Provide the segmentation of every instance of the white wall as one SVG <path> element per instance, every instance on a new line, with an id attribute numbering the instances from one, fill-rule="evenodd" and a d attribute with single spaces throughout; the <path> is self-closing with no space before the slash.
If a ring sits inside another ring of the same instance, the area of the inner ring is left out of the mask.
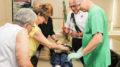
<path id="1" fill-rule="evenodd" d="M 100 6 L 102 8 L 103 8 L 107 16 L 108 20 L 108 28 L 109 32 L 111 28 L 112 17 L 113 5 L 113 0 L 93 0 L 93 2 Z"/>
<path id="2" fill-rule="evenodd" d="M 53 5 L 54 11 L 53 19 L 54 18 L 53 20 L 54 30 L 58 32 L 60 32 L 61 28 L 62 28 L 63 18 L 63 6 L 62 1 L 64 0 L 40 0 L 40 2 L 49 2 Z M 7 22 L 11 22 L 12 20 L 12 0 L 0 0 L 0 26 Z M 103 8 L 107 15 L 109 23 L 109 28 L 110 30 L 110 25 L 112 21 L 112 17 L 113 5 L 113 1 L 115 0 L 93 0 L 93 2 L 94 2 L 98 5 Z M 116 0 L 117 2 L 117 8 L 116 6 L 117 11 L 116 9 L 117 13 L 116 11 L 117 16 L 114 17 L 116 21 L 117 22 L 113 22 L 114 24 L 113 28 L 114 27 L 120 27 L 120 0 Z M 70 0 L 65 0 L 68 13 L 70 10 L 68 1 Z"/>

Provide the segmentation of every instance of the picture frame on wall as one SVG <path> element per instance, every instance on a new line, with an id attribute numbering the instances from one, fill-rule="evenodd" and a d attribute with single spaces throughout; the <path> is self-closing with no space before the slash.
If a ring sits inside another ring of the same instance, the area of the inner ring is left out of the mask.
<path id="1" fill-rule="evenodd" d="M 31 8 L 31 0 L 12 0 L 12 22 L 17 11 L 21 8 Z"/>

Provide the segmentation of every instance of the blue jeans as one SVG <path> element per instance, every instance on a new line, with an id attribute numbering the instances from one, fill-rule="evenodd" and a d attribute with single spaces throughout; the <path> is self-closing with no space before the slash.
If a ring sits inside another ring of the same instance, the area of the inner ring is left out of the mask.
<path id="1" fill-rule="evenodd" d="M 52 54 L 50 60 L 50 61 L 52 65 L 52 67 L 55 67 L 57 65 L 61 65 L 61 67 L 73 67 L 72 61 L 68 61 L 67 58 L 67 53 L 61 52 L 63 53 L 58 53 L 52 52 Z"/>

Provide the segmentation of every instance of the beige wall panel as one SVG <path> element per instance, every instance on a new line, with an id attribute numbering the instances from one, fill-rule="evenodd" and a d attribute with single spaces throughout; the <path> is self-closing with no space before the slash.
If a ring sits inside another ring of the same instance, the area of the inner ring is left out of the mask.
<path id="1" fill-rule="evenodd" d="M 4 4 L 5 4 L 4 0 L 0 0 L 0 25 L 3 25 L 5 21 L 5 13 Z"/>
<path id="2" fill-rule="evenodd" d="M 5 8 L 5 15 L 6 19 L 5 22 L 12 22 L 12 0 L 5 0 L 6 3 L 4 4 L 6 5 Z"/>
<path id="3" fill-rule="evenodd" d="M 64 0 L 38 0 L 43 3 L 44 3 L 48 2 L 52 4 L 54 11 L 53 10 L 54 14 L 52 17 L 53 19 L 53 24 L 54 30 L 56 33 L 60 33 L 61 29 L 63 25 L 63 5 L 62 1 Z M 68 12 L 70 11 L 69 7 L 69 3 L 67 2 L 70 0 L 65 0 L 66 5 L 67 9 L 67 13 Z M 34 0 L 31 1 L 34 2 Z"/>
<path id="4" fill-rule="evenodd" d="M 38 0 L 43 3 L 49 2 L 50 3 L 51 3 L 54 9 L 53 13 L 54 12 L 53 18 L 63 18 L 63 5 L 62 1 L 64 0 Z M 68 1 L 70 0 L 65 0 L 66 5 L 68 12 L 70 9 L 69 8 Z M 34 1 L 35 0 L 33 0 L 33 1 Z"/>
<path id="5" fill-rule="evenodd" d="M 11 22 L 12 20 L 12 0 L 0 0 L 0 26 L 6 23 L 7 22 Z"/>
<path id="6" fill-rule="evenodd" d="M 52 4 L 54 9 L 54 15 L 53 16 L 54 19 L 53 19 L 54 20 L 53 23 L 55 28 L 55 32 L 58 29 L 59 30 L 61 29 L 62 23 L 63 22 L 63 19 L 62 18 L 63 18 L 63 4 L 62 3 L 63 0 L 39 0 L 40 2 L 45 3 L 45 2 L 48 2 Z M 103 8 L 106 14 L 107 14 L 107 17 L 108 17 L 108 22 L 109 22 L 109 25 L 108 25 L 110 30 L 110 25 L 112 20 L 112 7 L 113 7 L 113 0 L 93 0 L 93 2 L 95 2 L 97 5 L 99 5 L 100 7 Z M 66 7 L 67 7 L 67 12 L 69 12 L 70 11 L 70 8 L 69 8 L 69 0 L 65 0 L 66 3 Z M 58 26 L 58 25 L 60 25 Z M 57 26 L 57 27 L 56 27 Z M 60 26 L 60 27 L 59 27 Z"/>
<path id="7" fill-rule="evenodd" d="M 117 12 L 116 10 L 117 13 L 116 14 L 115 23 L 114 21 L 114 26 L 112 27 L 119 28 L 120 28 L 120 0 L 116 0 L 116 5 L 115 3 L 116 7 Z"/>
<path id="8" fill-rule="evenodd" d="M 117 25 L 119 26 L 116 26 L 120 28 L 120 0 L 119 2 L 119 10 L 117 16 L 117 21 L 118 19 Z"/>
<path id="9" fill-rule="evenodd" d="M 93 0 L 93 2 L 94 2 L 102 8 L 103 8 L 107 15 L 109 20 L 111 21 L 112 15 L 112 14 L 113 0 Z M 49 2 L 53 5 L 54 11 L 54 16 L 52 16 L 58 18 L 56 17 L 60 18 L 64 16 L 62 14 L 63 10 L 62 12 L 63 8 L 62 0 L 38 0 L 41 2 Z M 68 13 L 70 9 L 69 10 L 69 5 L 68 1 L 70 0 L 65 0 L 66 2 Z"/>
<path id="10" fill-rule="evenodd" d="M 53 19 L 54 24 L 53 22 L 54 31 L 57 33 L 60 33 L 63 26 L 63 19 Z"/>
<path id="11" fill-rule="evenodd" d="M 108 20 L 108 30 L 110 31 L 112 19 L 112 15 L 113 7 L 113 0 L 93 0 L 94 4 L 95 3 L 102 8 L 103 8 L 107 16 Z"/>
<path id="12" fill-rule="evenodd" d="M 100 7 L 104 9 L 104 10 L 107 15 L 109 22 L 113 21 L 112 20 L 112 12 L 113 4 L 113 0 L 93 0 L 93 2 L 100 6 Z"/>

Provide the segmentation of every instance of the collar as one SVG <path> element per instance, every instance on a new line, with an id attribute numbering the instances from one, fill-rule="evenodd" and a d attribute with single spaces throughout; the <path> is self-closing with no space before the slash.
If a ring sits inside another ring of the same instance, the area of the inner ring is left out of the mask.
<path id="1" fill-rule="evenodd" d="M 80 10 L 77 14 L 75 14 L 73 11 L 70 13 L 74 13 L 75 15 L 81 14 L 79 13 L 83 13 L 84 12 Z"/>

